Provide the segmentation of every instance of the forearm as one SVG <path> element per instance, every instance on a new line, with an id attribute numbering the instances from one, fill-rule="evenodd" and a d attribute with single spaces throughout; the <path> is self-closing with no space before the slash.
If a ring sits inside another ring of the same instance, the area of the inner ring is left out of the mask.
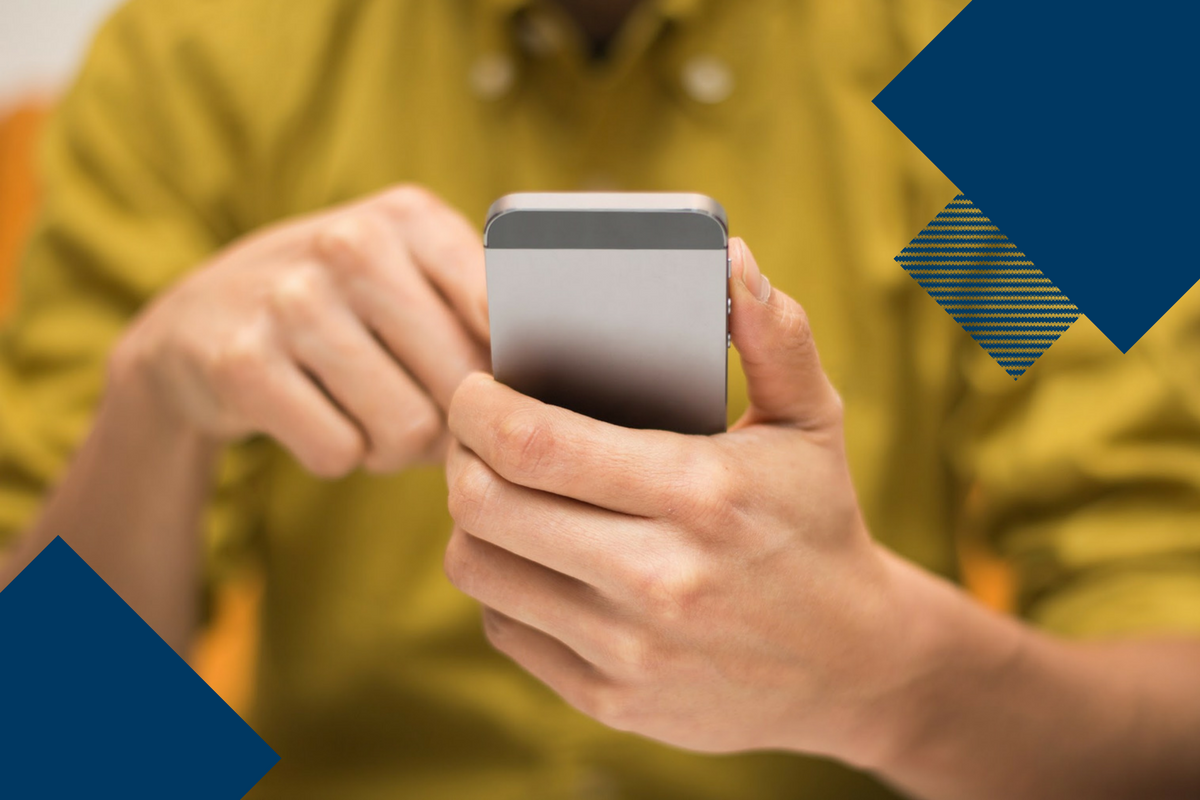
<path id="1" fill-rule="evenodd" d="M 898 722 L 890 749 L 875 766 L 882 777 L 915 796 L 929 800 L 1009 798 L 1179 798 L 1200 796 L 1200 642 L 1143 641 L 1081 644 L 1059 640 L 978 607 L 952 587 L 903 565 L 914 609 L 922 609 L 914 640 L 925 668 L 888 715 Z"/>
<path id="2" fill-rule="evenodd" d="M 159 405 L 147 382 L 135 376 L 123 375 L 112 381 L 90 434 L 59 485 L 49 497 L 39 520 L 18 544 L 11 557 L 0 564 L 0 589 L 7 585 L 53 538 L 60 536 L 178 652 L 186 648 L 196 623 L 201 547 L 199 529 L 217 448 Z"/>

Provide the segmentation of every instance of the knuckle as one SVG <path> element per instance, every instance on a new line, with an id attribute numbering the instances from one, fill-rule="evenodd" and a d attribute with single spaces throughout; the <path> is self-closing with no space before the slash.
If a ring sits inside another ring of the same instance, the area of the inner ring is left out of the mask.
<path id="1" fill-rule="evenodd" d="M 435 227 L 438 234 L 425 240 L 423 249 L 428 255 L 428 266 L 447 277 L 463 278 L 466 274 L 467 265 L 483 265 L 482 238 L 469 221 L 430 189 L 418 185 L 404 185 L 385 193 L 382 208 L 402 222 L 427 224 Z"/>
<path id="2" fill-rule="evenodd" d="M 205 359 L 207 363 L 207 370 L 212 380 L 219 385 L 228 386 L 241 384 L 257 376 L 268 358 L 268 345 L 260 327 L 252 324 L 246 324 L 233 331 L 230 335 L 209 350 Z"/>
<path id="3" fill-rule="evenodd" d="M 549 425 L 529 412 L 520 410 L 505 417 L 496 428 L 495 441 L 497 460 L 512 474 L 519 477 L 529 477 L 538 474 L 550 460 L 555 448 L 554 437 Z"/>
<path id="4" fill-rule="evenodd" d="M 577 698 L 577 707 L 586 714 L 608 726 L 620 730 L 627 730 L 631 727 L 633 707 L 628 691 L 616 684 L 595 682 L 581 689 Z"/>
<path id="5" fill-rule="evenodd" d="M 403 184 L 386 192 L 383 197 L 385 205 L 395 213 L 402 217 L 414 218 L 426 214 L 437 205 L 439 201 L 434 193 L 427 188 L 418 184 Z"/>
<path id="6" fill-rule="evenodd" d="M 449 510 L 453 519 L 466 530 L 478 528 L 478 524 L 485 514 L 487 506 L 496 486 L 496 476 L 484 463 L 476 458 L 472 458 L 459 472 L 454 481 L 449 494 Z"/>
<path id="7" fill-rule="evenodd" d="M 644 609 L 650 618 L 662 624 L 672 625 L 695 615 L 698 607 L 709 591 L 710 583 L 708 572 L 699 560 L 676 555 L 662 563 L 644 566 L 635 574 L 634 588 Z"/>
<path id="8" fill-rule="evenodd" d="M 574 699 L 579 710 L 592 718 L 602 721 L 613 706 L 612 689 L 608 684 L 594 683 L 581 688 Z"/>
<path id="9" fill-rule="evenodd" d="M 727 532 L 736 521 L 739 486 L 736 477 L 725 460 L 707 452 L 689 466 L 685 492 L 679 502 L 674 504 L 684 521 L 704 530 L 720 533 Z"/>
<path id="10" fill-rule="evenodd" d="M 328 294 L 319 273 L 313 269 L 298 269 L 282 277 L 272 286 L 269 297 L 271 306 L 277 317 L 289 324 L 310 325 L 317 318 L 324 303 L 327 302 Z"/>
<path id="11" fill-rule="evenodd" d="M 374 255 L 382 246 L 382 231 L 370 215 L 361 211 L 347 213 L 334 219 L 316 232 L 314 245 L 318 255 L 336 271 L 347 276 L 354 276 L 370 271 Z"/>
<path id="12" fill-rule="evenodd" d="M 643 676 L 653 672 L 655 665 L 655 647 L 650 637 L 637 630 L 622 628 L 609 634 L 607 648 L 610 655 L 623 674 L 634 676 Z"/>

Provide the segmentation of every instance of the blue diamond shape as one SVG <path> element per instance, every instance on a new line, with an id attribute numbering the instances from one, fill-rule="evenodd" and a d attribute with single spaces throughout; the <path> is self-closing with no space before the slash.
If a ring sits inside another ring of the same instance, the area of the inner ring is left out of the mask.
<path id="1" fill-rule="evenodd" d="M 278 760 L 278 756 L 195 673 L 62 539 L 55 539 L 0 595 L 0 684 L 4 693 L 0 754 L 3 796 L 15 798 L 86 798 L 232 800 L 243 797 Z"/>
<path id="2" fill-rule="evenodd" d="M 1111 0 L 975 0 L 877 96 L 875 103 L 1059 288 L 1123 351 L 1127 351 L 1200 277 L 1200 264 L 1192 241 L 1200 165 L 1196 145 L 1195 83 L 1199 72 L 1194 40 L 1200 23 L 1200 3 L 1136 4 Z"/>

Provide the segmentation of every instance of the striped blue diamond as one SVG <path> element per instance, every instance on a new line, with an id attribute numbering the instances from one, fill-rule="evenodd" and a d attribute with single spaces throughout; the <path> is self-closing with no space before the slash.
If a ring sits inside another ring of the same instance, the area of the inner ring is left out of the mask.
<path id="1" fill-rule="evenodd" d="M 1020 378 L 1081 314 L 1079 310 L 968 198 L 959 194 L 939 213 L 895 259 L 1014 379 Z"/>

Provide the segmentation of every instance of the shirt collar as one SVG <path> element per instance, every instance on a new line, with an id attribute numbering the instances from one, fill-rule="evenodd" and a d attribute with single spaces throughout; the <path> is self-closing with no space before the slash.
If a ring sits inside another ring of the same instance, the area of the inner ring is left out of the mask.
<path id="1" fill-rule="evenodd" d="M 556 5 L 556 0 L 472 0 L 474 21 L 479 45 L 494 51 L 505 49 L 500 46 L 504 38 L 511 38 L 514 24 L 521 15 L 539 6 L 548 7 Z M 710 0 L 643 0 L 652 13 L 664 21 L 682 23 L 699 15 Z"/>
<path id="2" fill-rule="evenodd" d="M 587 63 L 586 47 L 578 30 L 573 28 L 556 0 L 469 0 L 467 5 L 474 42 L 475 58 L 469 79 L 474 93 L 484 99 L 495 101 L 511 96 L 516 85 L 524 81 L 530 57 L 557 60 L 563 73 L 587 80 L 590 86 L 618 81 L 652 48 L 664 29 L 684 27 L 702 23 L 708 12 L 716 12 L 717 0 L 643 0 L 645 5 L 634 10 L 635 16 L 619 34 L 611 60 L 600 72 Z M 549 37 L 536 35 L 537 22 L 555 21 Z M 577 83 L 558 81 L 566 93 L 577 91 Z M 546 39 L 558 40 L 555 46 L 545 46 Z M 539 37 L 545 51 L 537 55 Z"/>

